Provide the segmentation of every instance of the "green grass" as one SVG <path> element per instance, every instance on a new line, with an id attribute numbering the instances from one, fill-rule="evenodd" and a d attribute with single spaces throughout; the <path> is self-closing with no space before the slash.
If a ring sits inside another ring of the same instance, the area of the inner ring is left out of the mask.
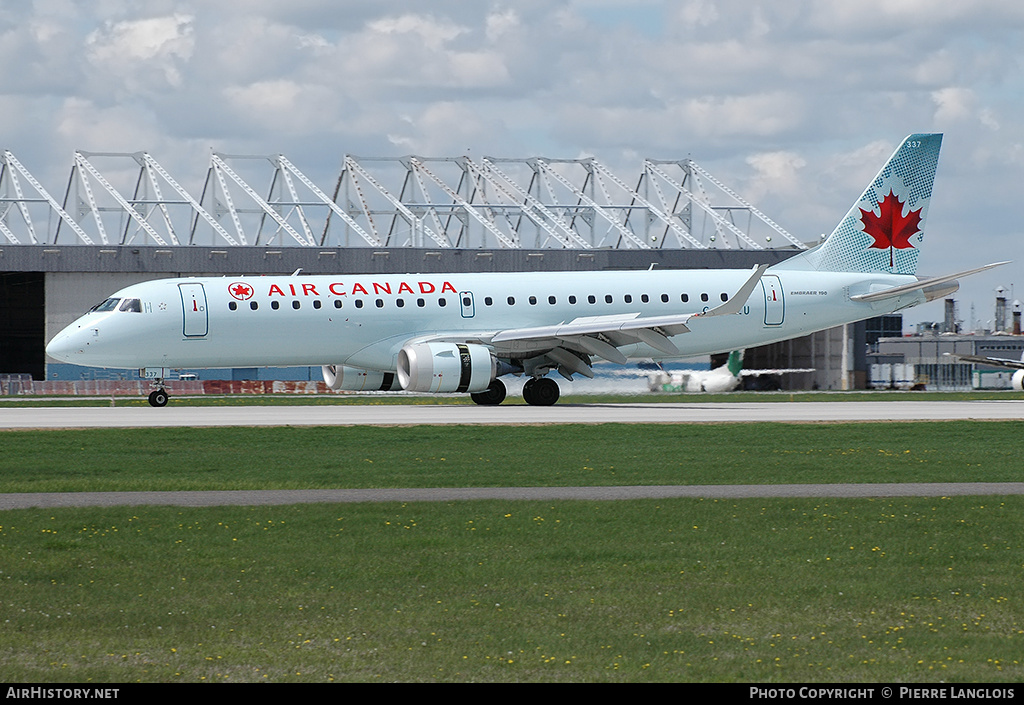
<path id="1" fill-rule="evenodd" d="M 1019 682 L 1024 676 L 1024 497 L 586 501 L 492 501 L 197 508 L 154 507 L 0 511 L 0 678 L 4 682 L 258 681 L 466 681 Z M 953 481 L 1021 480 L 1022 424 L 1011 422 L 651 425 L 484 427 L 189 429 L 6 432 L 0 435 L 0 491 L 366 487 Z"/>
<path id="2" fill-rule="evenodd" d="M 499 427 L 331 427 L 118 429 L 8 432 L 0 434 L 0 492 L 269 489 L 397 487 L 449 487 L 780 483 L 1007 481 L 1022 480 L 1020 458 L 1024 456 L 1024 436 L 1021 423 L 954 421 L 937 423 L 640 425 L 626 424 Z"/>
<path id="3" fill-rule="evenodd" d="M 1024 676 L 1024 599 L 1019 588 L 1024 577 L 1024 497 L 948 499 L 571 502 L 486 502 L 182 509 L 155 508 L 12 511 L 0 515 L 0 619 L 0 678 L 7 682 L 254 681 L 480 681 L 1019 682 Z"/>

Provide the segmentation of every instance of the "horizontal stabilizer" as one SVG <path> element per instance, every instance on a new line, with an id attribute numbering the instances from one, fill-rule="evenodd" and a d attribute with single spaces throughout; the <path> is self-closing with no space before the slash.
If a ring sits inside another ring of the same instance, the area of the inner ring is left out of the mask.
<path id="1" fill-rule="evenodd" d="M 1007 264 L 1009 260 L 990 264 L 977 268 L 944 276 L 922 280 L 912 283 L 891 288 L 876 292 L 851 296 L 851 300 L 861 302 L 870 302 L 881 301 L 917 291 L 926 289 L 950 282 L 954 280 Z"/>

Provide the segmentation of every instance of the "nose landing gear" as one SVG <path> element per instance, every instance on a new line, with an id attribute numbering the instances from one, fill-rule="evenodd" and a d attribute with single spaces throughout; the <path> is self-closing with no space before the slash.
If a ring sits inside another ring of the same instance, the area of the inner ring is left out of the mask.
<path id="1" fill-rule="evenodd" d="M 167 405 L 169 398 L 168 392 L 165 390 L 164 380 L 172 371 L 168 368 L 162 368 L 151 367 L 147 368 L 140 368 L 139 373 L 141 378 L 152 380 L 155 389 L 148 395 L 148 402 L 151 406 L 159 408 Z"/>

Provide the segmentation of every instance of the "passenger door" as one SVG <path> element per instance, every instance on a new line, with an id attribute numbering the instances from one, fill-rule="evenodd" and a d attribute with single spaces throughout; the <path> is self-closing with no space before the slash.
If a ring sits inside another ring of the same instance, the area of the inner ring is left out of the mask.
<path id="1" fill-rule="evenodd" d="M 183 307 L 183 332 L 185 337 L 194 338 L 206 336 L 208 332 L 208 321 L 207 300 L 204 287 L 201 283 L 183 283 L 178 285 Z"/>
<path id="2" fill-rule="evenodd" d="M 765 318 L 764 322 L 765 326 L 780 326 L 784 321 L 785 306 L 784 301 L 783 291 L 780 280 L 777 275 L 764 275 L 761 279 L 761 284 L 764 292 L 765 300 Z"/>

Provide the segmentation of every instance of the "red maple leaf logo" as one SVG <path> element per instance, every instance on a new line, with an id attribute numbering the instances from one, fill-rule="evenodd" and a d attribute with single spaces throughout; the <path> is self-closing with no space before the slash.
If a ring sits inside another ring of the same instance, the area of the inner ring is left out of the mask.
<path id="1" fill-rule="evenodd" d="M 903 212 L 903 204 L 890 188 L 890 193 L 879 204 L 880 215 L 876 215 L 872 210 L 861 209 L 864 232 L 874 238 L 869 248 L 890 249 L 890 267 L 893 266 L 893 249 L 902 249 L 913 248 L 909 238 L 920 232 L 921 212 L 923 207 L 915 211 L 909 211 L 904 217 Z"/>
<path id="2" fill-rule="evenodd" d="M 229 294 L 235 299 L 243 301 L 247 300 L 253 296 L 254 292 L 253 288 L 247 284 L 240 282 L 232 283 L 228 288 Z"/>

